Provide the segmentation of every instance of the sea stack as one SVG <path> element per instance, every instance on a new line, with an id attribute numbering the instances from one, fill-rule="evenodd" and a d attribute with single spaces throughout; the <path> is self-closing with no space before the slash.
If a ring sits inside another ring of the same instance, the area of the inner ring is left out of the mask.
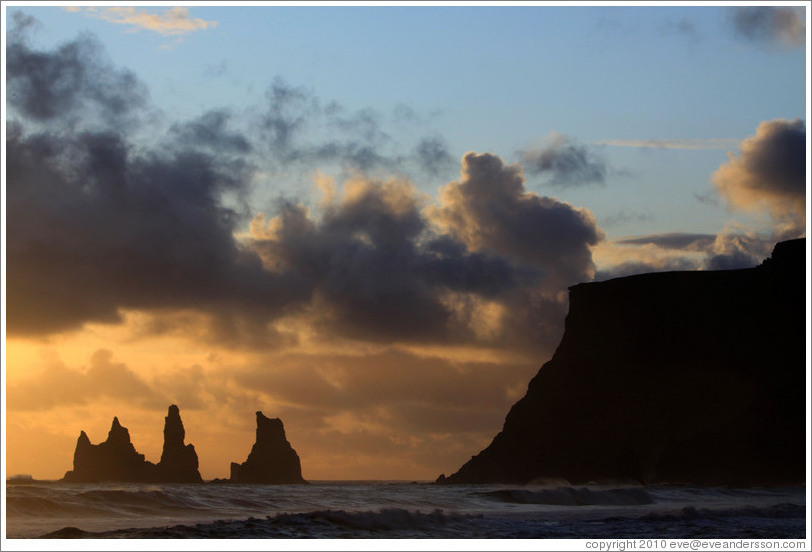
<path id="1" fill-rule="evenodd" d="M 573 483 L 628 480 L 637 482 L 737 486 L 803 484 L 805 480 L 806 300 L 805 239 L 778 243 L 769 259 L 757 267 L 741 270 L 652 273 L 570 287 L 570 307 L 562 340 L 553 357 L 530 382 L 526 395 L 512 407 L 502 428 L 490 445 L 450 476 L 437 479 L 442 483 L 523 483 L 561 477 Z"/>
<path id="2" fill-rule="evenodd" d="M 82 482 L 121 481 L 144 482 L 154 479 L 156 466 L 145 460 L 144 455 L 137 452 L 131 442 L 128 430 L 120 424 L 118 418 L 114 417 L 111 428 L 106 441 L 93 446 L 84 430 L 80 433 L 74 455 L 74 469 L 65 473 L 64 482 Z"/>
<path id="3" fill-rule="evenodd" d="M 145 460 L 145 456 L 137 452 L 131 442 L 128 430 L 120 424 L 118 418 L 114 417 L 107 440 L 97 445 L 93 445 L 84 431 L 80 433 L 74 455 L 74 469 L 65 474 L 63 481 L 85 483 L 110 481 L 152 483 L 192 483 L 203 482 L 198 470 L 198 460 L 193 445 L 184 445 L 185 431 L 176 405 L 171 405 L 165 420 L 163 453 L 161 460 L 157 465 Z"/>
<path id="4" fill-rule="evenodd" d="M 165 418 L 164 437 L 164 444 L 161 459 L 158 465 L 158 473 L 161 480 L 165 482 L 192 483 L 201 483 L 202 479 L 198 469 L 198 457 L 192 444 L 184 445 L 185 432 L 177 405 L 171 405 Z"/>
<path id="5" fill-rule="evenodd" d="M 277 418 L 271 419 L 264 416 L 259 410 L 256 414 L 257 425 L 256 432 L 256 441 L 251 450 L 246 461 L 242 464 L 231 463 L 230 483 L 295 484 L 306 483 L 301 474 L 301 467 L 299 457 L 286 438 L 282 421 Z"/>

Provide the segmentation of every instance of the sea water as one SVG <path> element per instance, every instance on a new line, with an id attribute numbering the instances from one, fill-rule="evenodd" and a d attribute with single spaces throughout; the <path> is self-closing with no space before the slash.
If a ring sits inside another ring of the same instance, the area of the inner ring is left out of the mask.
<path id="1" fill-rule="evenodd" d="M 169 484 L 71 484 L 48 482 L 7 485 L 6 538 L 287 538 L 327 539 L 345 538 L 542 539 L 583 538 L 764 538 L 797 539 L 806 537 L 806 492 L 804 487 L 738 489 L 679 486 L 459 485 L 437 485 L 426 482 L 324 482 L 303 485 Z"/>

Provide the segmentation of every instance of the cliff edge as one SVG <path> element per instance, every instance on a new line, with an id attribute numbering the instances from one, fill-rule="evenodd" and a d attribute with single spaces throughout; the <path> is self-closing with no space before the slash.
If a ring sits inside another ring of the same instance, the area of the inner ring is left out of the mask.
<path id="1" fill-rule="evenodd" d="M 805 482 L 805 367 L 806 241 L 802 239 L 779 243 L 768 260 L 755 268 L 739 270 L 654 273 L 576 285 L 570 288 L 570 306 L 561 343 L 553 356 L 530 382 L 526 395 L 512 407 L 502 428 L 490 445 L 449 477 L 439 476 L 442 483 L 524 483 L 547 478 L 563 478 L 573 483 L 624 481 L 742 486 L 794 484 Z"/>

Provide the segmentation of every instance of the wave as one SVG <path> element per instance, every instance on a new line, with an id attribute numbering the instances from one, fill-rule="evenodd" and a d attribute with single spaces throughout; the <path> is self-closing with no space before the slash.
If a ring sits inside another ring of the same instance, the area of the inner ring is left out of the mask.
<path id="1" fill-rule="evenodd" d="M 340 510 L 328 510 L 304 513 L 288 513 L 269 516 L 265 519 L 251 518 L 239 521 L 223 520 L 192 525 L 177 525 L 170 527 L 138 528 L 101 532 L 84 531 L 75 527 L 68 527 L 43 535 L 38 538 L 156 538 L 160 539 L 177 538 L 382 538 L 394 536 L 400 538 L 416 538 L 435 535 L 442 535 L 447 538 L 463 538 L 469 535 L 475 521 L 483 519 L 481 515 L 446 514 L 439 509 L 429 513 L 394 508 L 377 511 L 351 512 Z"/>
<path id="2" fill-rule="evenodd" d="M 43 497 L 31 496 L 7 496 L 6 505 L 7 515 L 12 516 L 40 517 L 47 516 L 84 515 L 98 515 L 102 513 L 99 509 L 70 503 L 62 502 Z"/>
<path id="3" fill-rule="evenodd" d="M 654 503 L 654 499 L 644 490 L 640 488 L 625 488 L 598 490 L 586 488 L 561 487 L 554 489 L 545 489 L 534 491 L 519 489 L 502 489 L 475 493 L 476 495 L 483 496 L 501 502 L 517 504 L 529 504 L 567 506 L 605 505 L 620 506 L 646 505 Z"/>
<path id="4" fill-rule="evenodd" d="M 639 519 L 650 521 L 678 521 L 704 519 L 708 520 L 734 517 L 757 518 L 788 519 L 806 519 L 806 506 L 789 503 L 781 503 L 765 507 L 747 506 L 728 508 L 711 509 L 707 508 L 685 507 L 677 511 L 658 513 L 651 513 L 644 515 Z"/>
<path id="5" fill-rule="evenodd" d="M 95 489 L 76 493 L 51 489 L 31 488 L 20 494 L 7 495 L 6 500 L 7 514 L 12 517 L 25 518 L 38 518 L 74 516 L 83 518 L 90 517 L 103 517 L 118 514 L 141 515 L 162 512 L 190 512 L 206 510 L 206 506 L 199 503 L 192 497 L 169 494 L 159 490 L 141 491 L 130 491 L 118 489 Z"/>
<path id="6" fill-rule="evenodd" d="M 289 513 L 237 521 L 229 520 L 165 527 L 123 529 L 101 532 L 84 531 L 75 527 L 67 527 L 38 537 L 43 539 L 67 538 L 71 539 L 94 538 L 174 539 L 183 538 L 205 539 L 274 538 L 297 539 L 381 538 L 506 539 L 587 538 L 626 538 L 630 536 L 666 538 L 805 538 L 804 507 L 790 504 L 766 508 L 740 508 L 724 511 L 688 508 L 676 513 L 597 519 L 579 522 L 575 520 L 562 521 L 544 520 L 537 516 L 509 517 L 448 513 L 438 510 L 428 513 L 395 508 L 376 511 L 353 512 L 342 510 L 327 510 L 305 513 Z"/>
<path id="7" fill-rule="evenodd" d="M 171 495 L 159 490 L 143 491 L 130 491 L 115 489 L 111 490 L 103 489 L 101 490 L 93 490 L 77 493 L 75 497 L 85 503 L 95 505 L 113 506 L 119 508 L 142 508 L 151 509 L 158 508 L 181 509 L 199 509 L 198 505 L 177 495 Z"/>
<path id="8" fill-rule="evenodd" d="M 344 484 L 325 483 L 311 486 L 211 485 L 39 485 L 7 487 L 6 523 L 11 538 L 170 538 L 500 538 L 624 538 L 630 535 L 679 538 L 803 538 L 805 532 L 806 488 L 733 489 L 654 486 L 533 486 L 529 487 Z"/>

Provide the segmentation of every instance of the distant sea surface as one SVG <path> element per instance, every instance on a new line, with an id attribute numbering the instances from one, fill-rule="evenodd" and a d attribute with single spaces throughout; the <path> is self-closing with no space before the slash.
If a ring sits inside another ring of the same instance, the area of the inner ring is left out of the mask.
<path id="1" fill-rule="evenodd" d="M 182 485 L 29 483 L 7 485 L 7 538 L 309 538 L 463 538 L 536 539 L 557 538 L 805 538 L 805 487 L 737 489 L 673 486 L 590 486 L 438 485 L 408 482 L 332 482 L 280 486 L 216 484 Z"/>

